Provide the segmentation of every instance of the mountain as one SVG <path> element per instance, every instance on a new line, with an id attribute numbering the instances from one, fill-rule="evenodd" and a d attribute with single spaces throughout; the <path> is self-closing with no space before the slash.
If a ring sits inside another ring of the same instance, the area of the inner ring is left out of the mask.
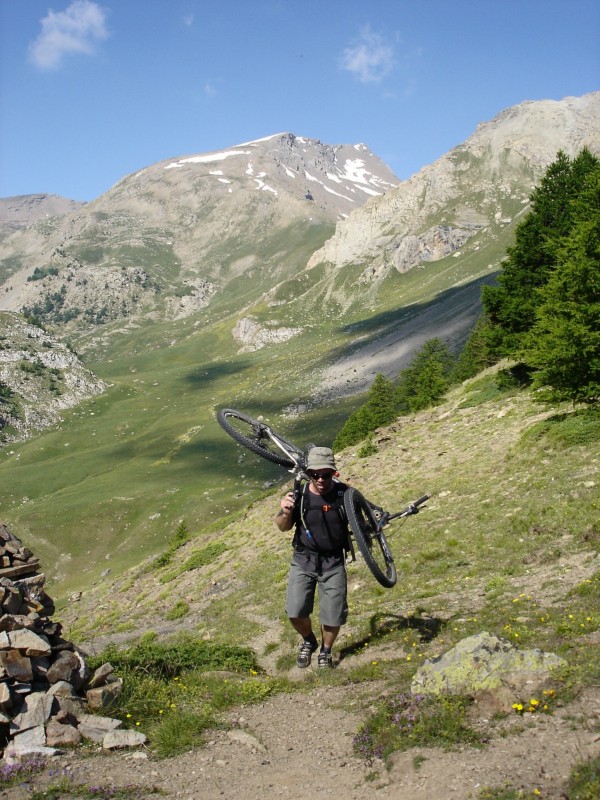
<path id="1" fill-rule="evenodd" d="M 363 145 L 335 147 L 285 133 L 211 153 L 173 158 L 127 176 L 99 198 L 65 215 L 46 217 L 0 242 L 0 305 L 15 316 L 25 309 L 39 318 L 48 333 L 35 341 L 70 343 L 93 375 L 89 384 L 107 388 L 56 416 L 57 392 L 38 395 L 39 419 L 52 423 L 43 433 L 0 450 L 0 482 L 5 520 L 47 566 L 50 579 L 62 590 L 93 582 L 109 563 L 115 574 L 166 546 L 183 518 L 192 531 L 210 530 L 243 510 L 278 477 L 269 466 L 229 448 L 215 420 L 215 408 L 228 406 L 263 415 L 292 440 L 329 444 L 377 372 L 394 377 L 429 337 L 440 336 L 457 351 L 479 314 L 481 285 L 494 281 L 517 224 L 527 211 L 529 194 L 559 149 L 573 154 L 584 145 L 600 153 L 599 93 L 557 102 L 523 103 L 481 126 L 464 143 L 401 184 Z M 19 399 L 29 385 L 8 385 Z"/>
<path id="2" fill-rule="evenodd" d="M 14 232 L 43 219 L 72 212 L 81 207 L 84 203 L 67 199 L 56 195 L 38 194 L 0 198 L 0 241 Z"/>
<path id="3" fill-rule="evenodd" d="M 336 227 L 336 234 L 308 261 L 310 266 L 326 260 L 337 268 L 352 263 L 367 263 L 363 278 L 365 282 L 380 281 L 393 269 L 402 272 L 426 262 L 437 261 L 458 250 L 483 230 L 487 238 L 492 237 L 526 210 L 529 194 L 561 149 L 572 157 L 586 147 L 596 153 L 600 152 L 600 92 L 558 101 L 526 102 L 505 110 L 489 122 L 481 123 L 472 136 L 388 194 L 372 201 Z"/>
<path id="4" fill-rule="evenodd" d="M 61 413 L 103 392 L 107 385 L 95 376 L 66 345 L 37 326 L 25 322 L 20 315 L 9 312 L 0 312 L 0 432 L 10 440 L 20 439 L 50 425 L 60 422 Z"/>
<path id="5" fill-rule="evenodd" d="M 46 323 L 63 325 L 85 350 L 85 334 L 96 340 L 98 324 L 150 318 L 179 319 L 207 307 L 215 295 L 243 279 L 242 296 L 248 295 L 248 278 L 252 278 L 252 289 L 270 289 L 276 280 L 292 275 L 304 266 L 309 256 L 332 232 L 336 220 L 399 182 L 392 172 L 363 145 L 332 146 L 290 134 L 280 134 L 208 154 L 169 159 L 127 176 L 101 197 L 65 217 L 50 218 L 16 234 L 2 247 L 0 273 L 6 287 L 1 306 L 9 310 L 26 310 Z"/>

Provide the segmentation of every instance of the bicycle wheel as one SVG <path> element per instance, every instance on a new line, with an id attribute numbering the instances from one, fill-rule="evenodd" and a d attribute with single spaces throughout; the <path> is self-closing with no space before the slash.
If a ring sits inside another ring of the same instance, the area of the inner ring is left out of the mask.
<path id="1" fill-rule="evenodd" d="M 304 465 L 304 453 L 293 444 L 274 432 L 269 426 L 243 413 L 233 409 L 222 409 L 217 412 L 217 419 L 222 428 L 237 442 L 256 454 L 272 462 L 291 470 L 296 462 L 290 457 L 286 457 L 285 451 L 294 456 L 300 464 Z M 282 447 L 277 446 L 276 442 L 281 443 Z"/>
<path id="2" fill-rule="evenodd" d="M 378 531 L 377 522 L 373 508 L 359 491 L 351 486 L 344 494 L 344 506 L 350 527 L 363 557 L 370 570 L 379 583 L 387 588 L 393 587 L 397 579 L 396 568 L 385 537 L 382 531 Z"/>

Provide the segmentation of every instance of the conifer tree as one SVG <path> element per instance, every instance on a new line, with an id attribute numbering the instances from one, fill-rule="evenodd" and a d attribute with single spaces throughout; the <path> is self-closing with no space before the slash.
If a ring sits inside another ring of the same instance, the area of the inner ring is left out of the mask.
<path id="1" fill-rule="evenodd" d="M 489 345 L 493 348 L 496 360 L 516 354 L 523 341 L 524 336 L 532 327 L 536 319 L 536 308 L 540 301 L 538 289 L 547 283 L 556 264 L 557 250 L 563 237 L 569 233 L 573 223 L 573 201 L 581 190 L 585 178 L 598 166 L 599 160 L 585 148 L 573 161 L 562 151 L 558 153 L 556 161 L 550 165 L 540 184 L 531 195 L 531 212 L 516 229 L 514 246 L 508 248 L 506 260 L 496 286 L 483 287 L 482 300 L 484 311 L 491 325 L 487 332 Z"/>
<path id="2" fill-rule="evenodd" d="M 571 231 L 557 246 L 557 265 L 546 285 L 540 289 L 536 320 L 527 339 L 525 361 L 538 370 L 534 377 L 534 387 L 545 387 L 542 396 L 552 399 L 564 399 L 592 403 L 600 401 L 600 164 L 585 182 L 585 187 L 571 209 L 575 220 Z"/>
<path id="3" fill-rule="evenodd" d="M 392 382 L 382 374 L 378 373 L 375 378 L 369 390 L 366 403 L 350 416 L 337 436 L 334 442 L 334 448 L 339 449 L 362 441 L 373 431 L 377 428 L 393 421 L 397 415 L 394 394 L 394 388 Z"/>
<path id="4" fill-rule="evenodd" d="M 404 413 L 417 411 L 435 404 L 441 400 L 450 385 L 450 374 L 454 363 L 452 354 L 446 344 L 440 338 L 434 338 L 427 341 L 411 362 L 408 368 L 402 371 L 396 391 L 396 400 L 400 411 Z"/>

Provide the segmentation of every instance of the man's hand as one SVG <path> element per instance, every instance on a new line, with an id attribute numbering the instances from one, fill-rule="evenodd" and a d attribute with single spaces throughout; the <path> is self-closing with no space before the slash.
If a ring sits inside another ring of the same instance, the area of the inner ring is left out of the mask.
<path id="1" fill-rule="evenodd" d="M 292 513 L 295 505 L 294 492 L 289 492 L 281 499 L 281 507 L 275 518 L 275 523 L 281 531 L 286 531 L 291 529 L 293 524 L 292 519 Z"/>

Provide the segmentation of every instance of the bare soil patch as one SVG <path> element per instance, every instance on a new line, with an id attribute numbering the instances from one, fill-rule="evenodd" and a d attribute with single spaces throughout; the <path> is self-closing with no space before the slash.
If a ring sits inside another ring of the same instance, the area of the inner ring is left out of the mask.
<path id="1" fill-rule="evenodd" d="M 353 754 L 352 741 L 362 718 L 358 712 L 360 688 L 318 686 L 307 693 L 279 694 L 260 705 L 239 708 L 229 715 L 230 730 L 217 731 L 206 746 L 169 759 L 157 760 L 144 751 L 111 753 L 81 749 L 58 758 L 43 778 L 44 783 L 56 780 L 56 771 L 72 775 L 74 781 L 92 786 L 139 787 L 139 797 L 151 797 L 156 788 L 165 796 L 212 800 L 216 797 L 252 800 L 314 796 L 321 798 L 435 800 L 476 798 L 483 787 L 510 785 L 530 792 L 537 789 L 545 800 L 562 800 L 570 770 L 576 762 L 600 754 L 600 686 L 587 690 L 573 703 L 550 716 L 512 717 L 499 721 L 480 719 L 477 723 L 483 738 L 492 737 L 483 747 L 448 750 L 420 748 L 394 754 L 386 767 L 382 762 L 366 764 Z M 1 792 L 0 797 L 21 800 L 31 796 L 31 788 L 18 787 Z"/>

